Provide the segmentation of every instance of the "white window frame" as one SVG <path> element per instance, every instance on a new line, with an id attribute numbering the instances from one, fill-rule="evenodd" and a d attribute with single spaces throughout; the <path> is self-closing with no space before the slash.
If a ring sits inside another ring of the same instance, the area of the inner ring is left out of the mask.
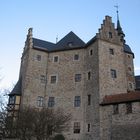
<path id="1" fill-rule="evenodd" d="M 80 59 L 80 57 L 78 53 L 77 53 L 73 55 L 73 60 L 75 61 L 79 61 Z M 75 59 L 76 54 L 78 57 L 78 59 Z"/>
<path id="2" fill-rule="evenodd" d="M 54 55 L 53 57 L 53 61 L 54 63 L 58 63 L 59 61 L 59 56 L 58 55 Z M 55 61 L 55 57 L 57 57 L 57 61 Z"/>

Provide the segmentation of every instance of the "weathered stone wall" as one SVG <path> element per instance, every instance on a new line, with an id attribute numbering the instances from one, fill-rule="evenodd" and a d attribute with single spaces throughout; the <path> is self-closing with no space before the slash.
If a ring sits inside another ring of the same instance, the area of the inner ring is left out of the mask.
<path id="1" fill-rule="evenodd" d="M 85 136 L 84 140 L 98 140 L 99 138 L 99 99 L 98 101 L 99 97 L 98 91 L 99 83 L 99 74 L 98 55 L 98 43 L 97 41 L 93 43 L 84 51 L 86 51 L 85 64 L 85 70 L 86 76 L 85 83 L 85 87 L 84 92 L 85 90 L 85 95 L 83 97 L 86 99 L 85 102 Z M 90 105 L 88 105 L 88 95 L 90 95 L 91 101 Z M 90 124 L 90 130 L 88 133 L 88 124 Z M 91 77 L 89 80 L 88 73 L 89 72 L 90 72 Z"/>
<path id="2" fill-rule="evenodd" d="M 124 61 L 126 73 L 127 81 L 127 89 L 128 91 L 132 91 L 135 90 L 136 86 L 135 85 L 134 70 L 133 57 L 133 55 L 132 54 L 124 53 Z"/>
<path id="3" fill-rule="evenodd" d="M 127 91 L 126 75 L 125 71 L 124 60 L 124 52 L 121 50 L 123 49 L 122 46 L 109 43 L 110 42 L 100 41 L 99 42 L 99 82 L 100 86 L 99 90 L 100 96 L 100 103 L 105 95 L 110 95 L 122 93 L 126 93 Z M 116 78 L 112 78 L 111 75 L 111 69 L 116 70 Z M 111 55 L 109 51 L 109 50 L 111 47 L 114 51 L 114 55 Z"/>
<path id="4" fill-rule="evenodd" d="M 117 114 L 113 114 L 113 106 L 111 105 L 106 106 L 102 106 L 100 109 L 100 113 L 103 115 L 100 115 L 101 121 L 100 120 L 101 126 L 100 128 L 101 132 L 101 140 L 134 140 L 138 140 L 140 136 L 139 132 L 140 126 L 140 102 L 134 102 L 136 103 L 132 103 L 132 113 L 127 114 L 126 109 L 126 104 L 119 104 L 119 113 Z"/>

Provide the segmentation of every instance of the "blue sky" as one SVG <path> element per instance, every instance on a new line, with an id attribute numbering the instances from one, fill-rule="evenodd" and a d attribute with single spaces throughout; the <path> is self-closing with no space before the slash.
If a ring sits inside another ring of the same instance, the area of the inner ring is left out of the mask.
<path id="1" fill-rule="evenodd" d="M 135 75 L 140 75 L 140 25 L 140 15 L 139 17 L 140 9 L 140 0 L 93 0 L 1 0 L 0 3 L 0 20 L 1 18 L 0 27 L 0 74 L 3 78 L 0 84 L 1 87 L 10 87 L 15 84 L 18 79 L 20 64 L 20 60 L 22 53 L 27 33 L 28 28 L 33 27 L 33 35 L 34 37 L 53 42 L 56 40 L 57 35 L 59 40 L 71 31 L 72 31 L 78 35 L 82 40 L 86 42 L 92 38 L 97 33 L 104 18 L 107 15 L 111 16 L 114 23 L 116 23 L 116 10 L 114 6 L 118 3 L 119 7 L 119 13 L 121 25 L 126 36 L 125 38 L 127 43 L 135 54 L 134 64 L 135 68 Z"/>

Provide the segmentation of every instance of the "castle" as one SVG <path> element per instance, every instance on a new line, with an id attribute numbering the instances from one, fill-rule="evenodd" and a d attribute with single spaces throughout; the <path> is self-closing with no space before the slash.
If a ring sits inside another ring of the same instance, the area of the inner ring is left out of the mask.
<path id="1" fill-rule="evenodd" d="M 33 37 L 32 28 L 28 30 L 27 38 L 21 60 L 21 65 L 19 79 L 14 88 L 9 95 L 9 106 L 13 108 L 13 113 L 15 116 L 21 105 L 28 105 L 40 108 L 44 106 L 51 108 L 55 108 L 59 107 L 72 114 L 71 126 L 69 131 L 63 134 L 66 140 L 140 140 L 140 91 L 136 89 L 133 60 L 134 54 L 126 43 L 124 38 L 125 36 L 121 27 L 119 19 L 117 21 L 117 28 L 112 21 L 112 17 L 106 16 L 97 34 L 90 40 L 86 43 L 80 39 L 77 35 L 72 32 L 69 33 L 58 42 L 54 43 L 38 39 Z"/>

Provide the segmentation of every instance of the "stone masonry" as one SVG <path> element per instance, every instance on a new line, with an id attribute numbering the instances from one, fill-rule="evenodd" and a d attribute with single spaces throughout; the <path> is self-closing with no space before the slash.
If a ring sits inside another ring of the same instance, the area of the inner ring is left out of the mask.
<path id="1" fill-rule="evenodd" d="M 66 140 L 139 140 L 140 136 L 139 132 L 140 126 L 140 93 L 135 90 L 134 68 L 133 63 L 134 55 L 129 46 L 125 42 L 124 35 L 119 23 L 116 28 L 110 16 L 106 16 L 97 34 L 89 41 L 85 43 L 72 32 L 71 32 L 55 44 L 53 43 L 33 38 L 32 28 L 29 29 L 24 49 L 21 60 L 21 64 L 19 80 L 21 80 L 21 88 L 15 92 L 20 91 L 21 100 L 20 103 L 20 107 L 28 105 L 40 108 L 42 107 L 42 102 L 46 107 L 50 107 L 50 100 L 52 100 L 52 108 L 63 108 L 65 112 L 69 112 L 72 114 L 72 118 L 69 131 L 63 133 Z M 16 96 L 13 88 L 13 90 L 9 96 L 9 98 Z M 78 123 L 78 131 L 75 133 L 75 123 Z M 37 99 L 44 99 L 42 101 Z"/>

